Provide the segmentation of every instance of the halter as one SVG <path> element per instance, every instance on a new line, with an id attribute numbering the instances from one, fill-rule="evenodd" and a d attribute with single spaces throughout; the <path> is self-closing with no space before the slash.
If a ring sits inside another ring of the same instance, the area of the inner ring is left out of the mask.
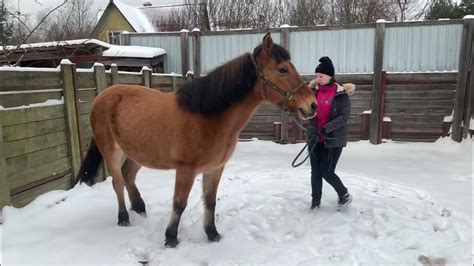
<path id="1" fill-rule="evenodd" d="M 267 86 L 268 86 L 276 92 L 284 97 L 285 101 L 283 107 L 284 110 L 287 110 L 289 101 L 292 100 L 295 95 L 303 88 L 308 84 L 305 82 L 303 82 L 295 88 L 293 89 L 289 92 L 282 89 L 277 85 L 271 81 L 270 81 L 268 77 L 264 75 L 263 74 L 259 69 L 256 62 L 254 57 L 251 53 L 250 56 L 252 62 L 255 67 L 255 68 L 258 78 L 259 76 L 263 83 L 263 87 L 264 97 L 266 100 L 268 97 L 268 91 Z"/>

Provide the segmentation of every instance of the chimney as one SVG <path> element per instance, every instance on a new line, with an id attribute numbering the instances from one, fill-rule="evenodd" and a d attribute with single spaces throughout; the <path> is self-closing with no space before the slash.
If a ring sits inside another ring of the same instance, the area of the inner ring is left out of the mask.
<path id="1" fill-rule="evenodd" d="M 146 7 L 151 7 L 152 6 L 151 2 L 147 1 L 145 1 L 144 3 L 143 1 L 143 6 Z"/>

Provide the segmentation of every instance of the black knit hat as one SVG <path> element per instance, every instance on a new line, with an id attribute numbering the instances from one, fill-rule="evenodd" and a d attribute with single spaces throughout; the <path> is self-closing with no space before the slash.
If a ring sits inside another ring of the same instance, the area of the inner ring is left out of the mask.
<path id="1" fill-rule="evenodd" d="M 322 73 L 332 77 L 335 75 L 335 72 L 333 64 L 330 58 L 326 56 L 319 58 L 319 60 L 320 64 L 316 67 L 315 72 L 316 73 Z"/>

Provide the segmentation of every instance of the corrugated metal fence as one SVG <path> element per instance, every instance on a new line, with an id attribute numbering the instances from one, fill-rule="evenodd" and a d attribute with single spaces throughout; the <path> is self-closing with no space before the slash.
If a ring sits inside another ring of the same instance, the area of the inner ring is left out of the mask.
<path id="1" fill-rule="evenodd" d="M 440 21 L 406 22 L 398 23 L 384 23 L 386 28 L 385 32 L 383 58 L 383 70 L 389 72 L 433 72 L 456 71 L 458 67 L 463 25 L 463 20 L 446 20 Z M 373 73 L 374 65 L 374 52 L 375 32 L 376 24 L 364 25 L 303 27 L 292 27 L 269 30 L 275 43 L 282 44 L 282 36 L 288 31 L 288 49 L 291 53 L 293 62 L 301 74 L 313 74 L 318 58 L 325 55 L 331 57 L 336 68 L 336 73 L 346 74 L 363 73 Z M 243 53 L 252 51 L 262 40 L 265 30 L 239 30 L 220 32 L 175 32 L 138 34 L 129 32 L 124 40 L 128 40 L 126 44 L 165 48 L 167 55 L 165 62 L 165 72 L 171 72 L 185 74 L 189 70 L 196 72 L 194 68 L 197 62 L 201 67 L 201 74 L 206 74 L 214 68 Z M 195 56 L 196 42 L 200 42 L 199 49 Z M 188 62 L 188 66 L 183 67 L 183 60 Z M 183 47 L 183 37 L 187 47 Z"/>

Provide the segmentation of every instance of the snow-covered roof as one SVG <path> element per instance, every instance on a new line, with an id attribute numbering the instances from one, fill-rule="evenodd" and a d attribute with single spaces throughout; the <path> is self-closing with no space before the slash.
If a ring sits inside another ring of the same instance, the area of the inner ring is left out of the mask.
<path id="1" fill-rule="evenodd" d="M 141 9 L 122 3 L 116 0 L 114 3 L 115 5 L 124 16 L 129 22 L 132 26 L 136 32 L 155 32 L 155 29 L 152 24 L 145 14 L 141 12 Z"/>
<path id="2" fill-rule="evenodd" d="M 31 43 L 23 44 L 18 48 L 20 49 L 35 48 L 47 47 L 64 46 L 72 45 L 89 44 L 96 44 L 100 46 L 106 47 L 110 47 L 111 45 L 105 42 L 95 39 L 77 39 L 73 40 L 69 40 L 59 41 L 47 42 Z M 14 49 L 17 47 L 15 46 L 7 46 L 6 45 L 5 50 L 9 50 Z M 4 48 L 0 47 L 0 50 Z"/>
<path id="3" fill-rule="evenodd" d="M 148 47 L 136 46 L 127 46 L 111 45 L 111 47 L 103 52 L 102 55 L 104 57 L 133 57 L 148 58 L 152 58 L 166 54 L 165 50 L 161 48 Z"/>
<path id="4" fill-rule="evenodd" d="M 165 50 L 161 48 L 138 46 L 128 46 L 114 45 L 95 39 L 78 39 L 74 40 L 70 40 L 50 42 L 32 43 L 20 45 L 20 49 L 37 48 L 49 47 L 62 46 L 74 45 L 87 44 L 95 44 L 104 48 L 102 55 L 104 57 L 131 57 L 148 58 L 152 58 L 166 54 Z M 16 46 L 7 46 L 5 50 L 11 50 L 16 48 Z M 0 46 L 0 51 L 2 48 Z"/>

